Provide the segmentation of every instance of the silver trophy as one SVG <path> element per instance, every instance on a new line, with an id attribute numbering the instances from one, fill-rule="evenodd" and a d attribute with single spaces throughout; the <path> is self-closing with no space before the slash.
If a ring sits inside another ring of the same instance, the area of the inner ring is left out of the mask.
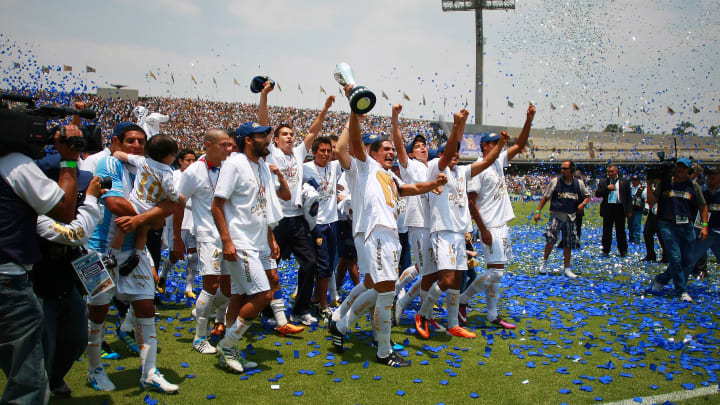
<path id="1" fill-rule="evenodd" d="M 341 62 L 336 65 L 334 76 L 335 80 L 342 86 L 349 84 L 354 86 L 348 96 L 351 110 L 357 114 L 364 114 L 372 110 L 376 102 L 376 98 L 375 94 L 364 86 L 358 86 L 355 81 L 351 67 L 346 62 Z"/>

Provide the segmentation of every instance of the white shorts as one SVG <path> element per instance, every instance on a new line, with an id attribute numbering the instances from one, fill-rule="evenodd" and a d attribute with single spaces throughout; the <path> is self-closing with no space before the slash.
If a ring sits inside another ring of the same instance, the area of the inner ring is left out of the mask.
<path id="1" fill-rule="evenodd" d="M 450 231 L 439 231 L 431 234 L 431 241 L 433 249 L 433 256 L 437 270 L 467 270 L 467 256 L 465 246 L 465 239 L 464 234 Z"/>
<path id="2" fill-rule="evenodd" d="M 170 221 L 170 225 L 166 222 L 163 232 L 163 236 L 162 241 L 166 249 L 172 251 L 174 247 L 174 236 L 172 226 L 172 221 Z M 181 229 L 181 237 L 186 249 L 197 249 L 198 244 L 192 230 L 188 229 Z M 172 219 L 172 216 L 168 217 L 168 218 Z"/>
<path id="3" fill-rule="evenodd" d="M 108 270 L 115 284 L 115 288 L 109 290 L 93 298 L 88 298 L 89 305 L 105 305 L 110 303 L 113 296 L 117 296 L 122 301 L 130 302 L 142 299 L 154 299 L 155 285 L 152 270 L 152 259 L 147 250 L 140 255 L 140 260 L 136 268 L 127 276 L 119 276 L 116 268 Z M 121 252 L 117 259 L 118 266 L 126 260 L 134 250 L 127 250 Z"/>
<path id="4" fill-rule="evenodd" d="M 225 264 L 222 252 L 222 245 L 219 243 L 207 242 L 198 242 L 198 253 L 200 276 L 214 275 L 229 275 L 230 273 Z"/>
<path id="5" fill-rule="evenodd" d="M 418 227 L 408 227 L 408 235 L 414 262 L 418 267 L 421 275 L 431 274 L 437 271 L 437 269 L 434 262 L 432 245 L 428 228 Z"/>
<path id="6" fill-rule="evenodd" d="M 264 268 L 271 264 L 266 260 L 261 259 L 264 255 L 269 258 L 269 252 L 267 253 L 256 250 L 237 249 L 237 260 L 233 262 L 225 260 L 225 265 L 229 270 L 231 277 L 231 290 L 232 294 L 243 295 L 252 295 L 270 290 L 269 282 Z"/>
<path id="7" fill-rule="evenodd" d="M 365 244 L 365 236 L 364 231 L 356 234 L 353 238 L 357 254 L 357 262 L 358 270 L 359 274 L 365 274 L 368 272 L 370 264 L 369 264 L 367 255 L 365 253 L 364 242 Z"/>
<path id="8" fill-rule="evenodd" d="M 511 241 L 509 237 L 509 229 L 507 225 L 504 225 L 499 227 L 489 228 L 488 229 L 492 236 L 492 245 L 489 246 L 481 243 L 486 264 L 505 264 L 512 256 L 512 250 Z"/>
<path id="9" fill-rule="evenodd" d="M 399 254 L 401 248 L 397 233 L 393 230 L 381 227 L 376 227 L 364 242 L 364 246 L 362 251 L 368 262 L 368 269 L 367 273 L 371 276 L 373 282 L 377 283 L 385 281 L 396 281 L 398 277 Z"/>

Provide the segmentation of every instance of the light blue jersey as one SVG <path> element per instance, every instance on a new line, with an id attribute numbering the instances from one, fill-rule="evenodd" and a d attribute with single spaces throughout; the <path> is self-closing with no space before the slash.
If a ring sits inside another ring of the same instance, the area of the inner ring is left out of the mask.
<path id="1" fill-rule="evenodd" d="M 118 197 L 127 198 L 132 190 L 135 176 L 122 162 L 111 156 L 107 156 L 98 161 L 94 175 L 101 177 L 110 177 L 112 180 L 112 188 L 105 193 L 102 197 L 103 203 L 107 197 Z M 114 221 L 117 217 L 105 205 L 102 222 L 97 226 L 88 242 L 88 248 L 103 253 L 107 251 L 115 233 L 116 225 Z M 135 231 L 126 235 L 121 250 L 130 250 L 134 248 Z"/>

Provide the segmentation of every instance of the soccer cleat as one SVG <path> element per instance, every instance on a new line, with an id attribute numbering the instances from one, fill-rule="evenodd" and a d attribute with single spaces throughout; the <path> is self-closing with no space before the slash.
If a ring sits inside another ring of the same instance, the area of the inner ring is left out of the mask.
<path id="1" fill-rule="evenodd" d="M 249 369 L 257 367 L 257 363 L 249 361 L 243 358 L 240 351 L 237 347 L 227 348 L 219 346 L 217 351 L 218 355 L 219 365 L 223 368 L 235 373 L 241 373 Z"/>
<path id="2" fill-rule="evenodd" d="M 324 323 L 327 324 L 331 321 L 332 317 L 332 313 L 333 313 L 332 309 L 329 308 L 331 307 L 325 307 L 321 312 L 322 318 Z"/>
<path id="3" fill-rule="evenodd" d="M 440 324 L 439 324 L 435 318 L 431 318 L 427 320 L 427 325 L 435 331 L 440 333 L 444 333 L 447 329 Z"/>
<path id="4" fill-rule="evenodd" d="M 103 340 L 101 344 L 101 357 L 102 359 L 111 360 L 116 360 L 120 358 L 119 353 L 112 351 L 112 350 L 107 343 Z"/>
<path id="5" fill-rule="evenodd" d="M 217 353 L 217 349 L 210 344 L 206 337 L 203 337 L 198 339 L 193 342 L 193 349 L 202 354 L 213 354 Z"/>
<path id="6" fill-rule="evenodd" d="M 458 319 L 460 325 L 462 326 L 466 326 L 468 322 L 467 313 L 467 304 L 459 304 Z"/>
<path id="7" fill-rule="evenodd" d="M 683 302 L 692 303 L 694 302 L 692 298 L 687 292 L 683 292 L 681 295 L 681 299 Z"/>
<path id="8" fill-rule="evenodd" d="M 565 268 L 564 271 L 564 275 L 569 278 L 574 278 L 572 279 L 579 277 L 574 273 L 572 272 L 570 268 Z"/>
<path id="9" fill-rule="evenodd" d="M 543 275 L 547 274 L 547 262 L 545 261 L 543 261 L 538 271 L 539 274 Z"/>
<path id="10" fill-rule="evenodd" d="M 318 322 L 317 318 L 316 318 L 309 313 L 305 313 L 305 314 L 298 316 L 297 316 L 293 314 L 290 315 L 290 320 L 291 322 L 300 323 L 307 326 L 311 326 L 313 323 L 317 323 Z"/>
<path id="11" fill-rule="evenodd" d="M 141 377 L 140 381 L 140 385 L 142 389 L 149 388 L 159 392 L 166 393 L 177 393 L 179 390 L 179 386 L 168 382 L 162 374 L 156 369 L 146 380 Z"/>
<path id="12" fill-rule="evenodd" d="M 493 326 L 494 325 L 503 329 L 515 329 L 517 325 L 511 324 L 509 323 L 502 318 L 498 316 L 496 319 L 490 322 Z"/>
<path id="13" fill-rule="evenodd" d="M 161 294 L 165 294 L 166 290 L 166 278 L 164 277 L 160 277 L 158 280 L 157 286 L 156 288 L 157 292 Z"/>
<path id="14" fill-rule="evenodd" d="M 63 380 L 62 379 L 60 383 L 58 386 L 52 387 L 51 388 L 51 392 L 54 396 L 70 398 L 72 394 L 72 391 L 69 385 Z"/>
<path id="15" fill-rule="evenodd" d="M 87 376 L 87 380 L 88 384 L 92 386 L 95 390 L 102 391 L 115 391 L 115 386 L 109 378 L 106 372 L 103 367 L 99 367 L 94 370 L 89 370 Z"/>
<path id="16" fill-rule="evenodd" d="M 290 334 L 296 334 L 300 333 L 304 331 L 304 327 L 303 326 L 299 326 L 289 323 L 287 323 L 281 327 L 276 327 L 275 330 L 282 336 Z"/>
<path id="17" fill-rule="evenodd" d="M 332 337 L 332 343 L 337 353 L 342 353 L 344 350 L 344 336 L 337 328 L 336 322 L 330 322 L 328 329 Z"/>
<path id="18" fill-rule="evenodd" d="M 411 365 L 410 361 L 405 359 L 401 356 L 395 351 L 392 351 L 387 357 L 381 358 L 376 355 L 376 360 L 378 363 L 387 365 L 393 367 L 406 367 Z"/>
<path id="19" fill-rule="evenodd" d="M 213 327 L 210 333 L 211 337 L 211 339 L 217 341 L 221 339 L 225 336 L 225 333 L 226 329 L 224 324 L 219 322 L 215 322 Z"/>
<path id="20" fill-rule="evenodd" d="M 401 344 L 396 342 L 391 339 L 390 344 L 393 351 L 400 351 L 405 349 L 405 346 Z M 373 340 L 372 345 L 373 347 L 377 348 L 378 346 L 378 342 L 375 340 Z"/>
<path id="21" fill-rule="evenodd" d="M 118 271 L 121 276 L 127 276 L 136 268 L 139 263 L 139 256 L 133 252 L 127 259 L 125 262 L 120 265 Z"/>
<path id="22" fill-rule="evenodd" d="M 415 318 L 415 323 L 416 329 L 419 335 L 426 339 L 429 338 L 429 335 L 428 320 L 416 313 Z"/>
<path id="23" fill-rule="evenodd" d="M 126 345 L 129 350 L 135 353 L 139 354 L 139 348 L 136 341 L 134 337 L 134 332 L 125 332 L 119 329 L 118 336 Z"/>
<path id="24" fill-rule="evenodd" d="M 197 299 L 197 295 L 191 290 L 187 291 L 185 291 L 184 295 L 189 299 Z"/>
<path id="25" fill-rule="evenodd" d="M 446 333 L 453 336 L 465 338 L 476 338 L 477 336 L 476 334 L 460 326 L 456 326 L 447 330 Z"/>

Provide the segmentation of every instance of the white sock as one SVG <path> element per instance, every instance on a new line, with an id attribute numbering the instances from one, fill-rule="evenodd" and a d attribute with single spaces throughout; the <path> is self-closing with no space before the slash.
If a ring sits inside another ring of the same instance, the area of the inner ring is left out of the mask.
<path id="1" fill-rule="evenodd" d="M 220 341 L 219 346 L 226 348 L 231 348 L 237 346 L 238 342 L 249 328 L 252 323 L 238 316 L 237 320 L 230 328 L 226 329 L 226 333 L 224 338 Z"/>
<path id="2" fill-rule="evenodd" d="M 223 294 L 221 290 L 218 290 L 215 296 L 215 299 L 213 304 L 216 312 L 215 317 L 215 321 L 221 323 L 225 324 L 226 320 L 226 312 L 231 298 Z"/>
<path id="3" fill-rule="evenodd" d="M 167 278 L 167 274 L 168 274 L 173 265 L 173 262 L 172 264 L 169 258 L 164 261 L 163 262 L 160 268 L 160 271 L 159 278 Z"/>
<path id="4" fill-rule="evenodd" d="M 459 308 L 459 290 L 455 289 L 448 289 L 446 297 L 448 322 L 448 330 L 460 325 L 459 324 L 458 318 Z"/>
<path id="5" fill-rule="evenodd" d="M 421 293 L 422 292 L 420 279 L 417 282 L 413 284 L 409 291 L 398 300 L 398 304 L 397 304 L 400 308 L 404 308 L 412 302 L 418 295 L 422 296 Z"/>
<path id="6" fill-rule="evenodd" d="M 331 319 L 335 322 L 337 322 L 346 315 L 357 298 L 363 293 L 367 291 L 367 289 L 363 283 L 357 283 L 346 298 L 341 304 L 341 306 L 334 311 Z"/>
<path id="7" fill-rule="evenodd" d="M 282 327 L 288 323 L 285 312 L 284 299 L 273 299 L 270 303 L 271 308 L 275 319 L 277 323 L 277 327 Z"/>
<path id="8" fill-rule="evenodd" d="M 437 282 L 435 282 L 428 291 L 427 296 L 423 301 L 422 305 L 419 311 L 418 310 L 419 315 L 428 319 L 432 317 L 432 311 L 433 307 L 437 301 L 443 293 L 439 286 Z"/>
<path id="9" fill-rule="evenodd" d="M 400 291 L 402 289 L 409 283 L 417 277 L 418 271 L 415 265 L 411 265 L 402 272 L 400 276 L 396 282 L 395 294 L 397 295 Z"/>
<path id="10" fill-rule="evenodd" d="M 497 309 L 500 293 L 499 282 L 491 284 L 485 291 L 486 292 L 487 314 L 487 320 L 491 322 L 498 318 L 498 313 Z"/>
<path id="11" fill-rule="evenodd" d="M 361 315 L 369 311 L 371 307 L 375 304 L 378 294 L 376 290 L 370 289 L 359 295 L 352 305 L 347 313 L 338 321 L 336 326 L 341 333 L 345 334 Z"/>
<path id="12" fill-rule="evenodd" d="M 333 272 L 329 281 L 329 285 L 328 290 L 330 299 L 330 303 L 335 303 L 339 298 L 339 297 L 336 284 L 336 279 L 335 272 Z"/>
<path id="13" fill-rule="evenodd" d="M 489 282 L 492 271 L 490 270 L 485 270 L 484 272 L 477 276 L 471 285 L 460 295 L 459 302 L 461 304 L 468 304 L 469 302 L 475 295 L 484 290 L 490 285 Z"/>
<path id="14" fill-rule="evenodd" d="M 155 330 L 155 317 L 149 318 L 136 318 L 137 322 L 137 329 L 136 334 L 138 345 L 139 345 L 143 379 L 146 379 L 155 372 L 156 368 L 157 342 L 157 338 Z"/>
<path id="15" fill-rule="evenodd" d="M 131 304 L 128 309 L 121 325 L 120 326 L 120 330 L 124 332 L 129 332 L 133 331 L 135 327 L 136 319 L 134 315 L 134 310 Z"/>
<path id="16" fill-rule="evenodd" d="M 102 366 L 101 355 L 101 348 L 104 332 L 104 322 L 97 324 L 90 320 L 88 320 L 88 344 L 86 351 L 88 362 L 88 367 L 91 371 Z"/>
<path id="17" fill-rule="evenodd" d="M 391 341 L 391 325 L 392 327 L 391 312 L 392 306 L 395 294 L 394 292 L 387 292 L 383 293 L 379 293 L 376 300 L 374 316 L 375 314 L 376 334 L 378 345 L 377 355 L 382 358 L 386 357 L 392 352 Z"/>
<path id="18" fill-rule="evenodd" d="M 204 290 L 202 290 L 196 301 L 196 314 L 197 316 L 196 323 L 195 340 L 207 337 L 208 323 L 208 319 L 215 297 L 216 296 Z"/>

